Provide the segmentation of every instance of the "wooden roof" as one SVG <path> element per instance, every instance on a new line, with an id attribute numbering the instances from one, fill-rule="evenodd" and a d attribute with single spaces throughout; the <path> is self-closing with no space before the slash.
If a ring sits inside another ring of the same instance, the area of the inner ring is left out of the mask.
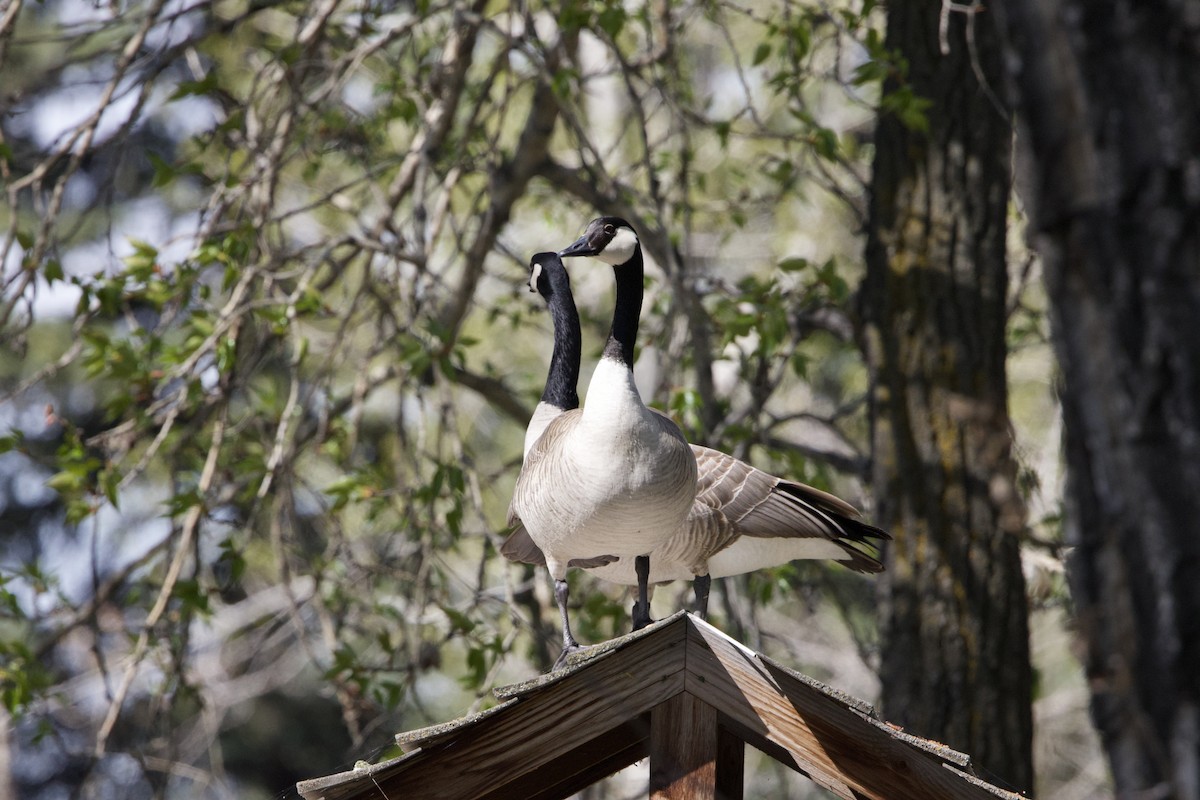
<path id="1" fill-rule="evenodd" d="M 396 736 L 406 754 L 389 761 L 299 783 L 296 787 L 305 800 L 339 800 L 419 797 L 431 800 L 546 800 L 564 798 L 638 760 L 650 757 L 652 800 L 742 797 L 742 756 L 745 742 L 810 778 L 842 799 L 912 800 L 1021 798 L 975 778 L 967 756 L 937 743 L 909 735 L 879 719 L 870 705 L 841 693 L 749 649 L 699 619 L 681 612 L 652 626 L 576 655 L 565 669 L 493 692 L 501 703 L 481 713 Z"/>

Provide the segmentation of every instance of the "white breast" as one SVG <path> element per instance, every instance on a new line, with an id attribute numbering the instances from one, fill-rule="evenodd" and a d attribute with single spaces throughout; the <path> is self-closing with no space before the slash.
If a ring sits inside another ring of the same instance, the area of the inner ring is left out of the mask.
<path id="1" fill-rule="evenodd" d="M 654 550 L 680 529 L 693 504 L 696 488 L 696 459 L 681 434 L 664 426 L 662 419 L 642 405 L 628 369 L 611 359 L 602 359 L 595 372 L 583 412 L 566 430 L 558 431 L 552 421 L 545 435 L 551 438 L 561 433 L 551 457 L 529 460 L 514 492 L 514 507 L 532 538 L 546 556 L 552 574 L 562 570 L 569 559 L 613 555 L 629 560 Z"/>

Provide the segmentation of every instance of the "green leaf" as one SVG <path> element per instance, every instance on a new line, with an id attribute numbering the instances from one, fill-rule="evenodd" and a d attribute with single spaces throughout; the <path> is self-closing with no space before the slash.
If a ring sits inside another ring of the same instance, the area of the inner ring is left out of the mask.
<path id="1" fill-rule="evenodd" d="M 29 705 L 39 698 L 53 683 L 53 677 L 34 655 L 29 645 L 19 639 L 0 642 L 0 701 L 14 718 L 18 718 L 25 712 Z"/>
<path id="2" fill-rule="evenodd" d="M 219 87 L 216 72 L 210 72 L 201 79 L 194 81 L 181 81 L 175 90 L 168 98 L 168 103 L 192 95 L 200 96 L 209 94 Z"/>
<path id="3" fill-rule="evenodd" d="M 732 125 L 730 121 L 724 120 L 714 122 L 714 130 L 718 137 L 722 148 L 727 148 Z"/>
<path id="4" fill-rule="evenodd" d="M 757 46 L 754 52 L 752 60 L 752 66 L 757 66 L 763 63 L 770 57 L 772 51 L 772 47 L 770 43 L 766 41 L 762 41 Z"/>
<path id="5" fill-rule="evenodd" d="M 105 496 L 114 508 L 119 508 L 119 490 L 121 479 L 120 473 L 113 469 L 107 469 L 101 472 L 99 482 Z"/>
<path id="6" fill-rule="evenodd" d="M 76 470 L 65 470 L 57 473 L 50 477 L 46 482 L 46 486 L 61 494 L 65 494 L 80 489 L 85 483 L 86 479 L 86 475 L 80 475 Z"/>
<path id="7" fill-rule="evenodd" d="M 882 110 L 893 113 L 909 129 L 918 132 L 929 132 L 929 122 L 926 112 L 932 105 L 932 101 L 927 98 L 917 96 L 910 86 L 902 86 L 882 97 L 880 105 Z"/>
<path id="8" fill-rule="evenodd" d="M 297 314 L 311 314 L 320 312 L 324 310 L 324 301 L 322 296 L 315 288 L 309 287 L 296 299 L 295 308 Z"/>
<path id="9" fill-rule="evenodd" d="M 587 11 L 578 3 L 569 2 L 559 5 L 557 24 L 563 34 L 572 33 L 581 29 L 589 23 Z"/>
<path id="10" fill-rule="evenodd" d="M 147 152 L 147 156 L 154 170 L 154 174 L 151 185 L 157 188 L 165 186 L 169 184 L 175 179 L 177 172 L 174 166 L 157 154 L 152 152 Z"/>
<path id="11" fill-rule="evenodd" d="M 486 676 L 487 672 L 485 654 L 481 647 L 473 647 L 468 651 L 467 658 L 467 663 L 469 670 L 469 674 L 462 679 L 462 684 L 468 687 L 478 686 Z"/>
<path id="12" fill-rule="evenodd" d="M 141 240 L 132 238 L 128 240 L 135 250 L 131 255 L 125 257 L 124 260 L 129 272 L 135 279 L 143 281 L 149 280 L 156 268 L 158 252 L 155 247 Z"/>
<path id="13" fill-rule="evenodd" d="M 618 36 L 626 21 L 627 15 L 623 7 L 619 4 L 606 4 L 598 15 L 597 22 L 601 29 L 605 31 L 610 38 L 614 39 Z"/>
<path id="14" fill-rule="evenodd" d="M 799 351 L 792 353 L 791 362 L 791 366 L 794 373 L 801 379 L 807 379 L 808 375 L 808 367 L 809 359 Z"/>
<path id="15" fill-rule="evenodd" d="M 338 511 L 345 507 L 355 494 L 361 494 L 364 487 L 362 480 L 358 475 L 344 477 L 325 487 L 324 492 L 335 499 L 331 510 Z"/>
<path id="16" fill-rule="evenodd" d="M 189 321 L 194 335 L 203 339 L 211 335 L 215 328 L 215 324 L 206 310 L 199 309 L 191 315 Z"/>
<path id="17" fill-rule="evenodd" d="M 794 52 L 793 58 L 797 59 L 803 59 L 811 52 L 812 46 L 812 29 L 809 23 L 801 23 L 790 28 L 790 35 L 791 47 Z"/>
<path id="18" fill-rule="evenodd" d="M 196 579 L 179 579 L 174 588 L 173 595 L 181 601 L 185 609 L 191 610 L 205 617 L 212 615 L 207 592 Z"/>
<path id="19" fill-rule="evenodd" d="M 219 544 L 220 554 L 218 558 L 218 563 L 224 565 L 229 571 L 229 583 L 237 583 L 245 573 L 246 562 L 240 551 L 237 550 L 232 538 L 226 538 Z"/>
<path id="20" fill-rule="evenodd" d="M 465 491 L 465 477 L 462 469 L 455 465 L 447 465 L 446 469 L 448 474 L 450 486 L 453 491 L 460 494 Z"/>
<path id="21" fill-rule="evenodd" d="M 464 613 L 446 605 L 440 605 L 441 610 L 445 613 L 451 624 L 453 629 L 465 633 L 469 633 L 476 628 L 476 623 L 473 621 Z"/>
<path id="22" fill-rule="evenodd" d="M 186 512 L 191 508 L 199 506 L 203 503 L 203 499 L 195 489 L 191 489 L 176 494 L 166 500 L 164 504 L 166 505 L 170 516 L 177 516 Z"/>
<path id="23" fill-rule="evenodd" d="M 812 141 L 817 154 L 828 160 L 836 160 L 838 153 L 838 148 L 839 142 L 836 133 L 831 129 L 824 127 L 817 127 L 813 134 Z"/>
<path id="24" fill-rule="evenodd" d="M 463 509 L 460 505 L 456 505 L 449 510 L 446 514 L 445 519 L 447 527 L 454 538 L 461 538 L 462 530 Z"/>
<path id="25" fill-rule="evenodd" d="M 870 83 L 881 82 L 886 76 L 888 72 L 888 67 L 885 63 L 878 60 L 870 60 L 861 64 L 856 67 L 851 81 L 854 86 L 862 86 Z"/>
<path id="26" fill-rule="evenodd" d="M 227 374 L 232 370 L 236 360 L 236 355 L 237 343 L 235 338 L 231 336 L 225 336 L 220 339 L 217 348 L 216 357 L 217 367 L 220 372 Z"/>
<path id="27" fill-rule="evenodd" d="M 64 272 L 61 262 L 55 258 L 51 258 L 46 261 L 43 266 L 43 275 L 47 282 L 51 284 L 56 281 L 60 281 L 64 279 Z"/>
<path id="28" fill-rule="evenodd" d="M 818 268 L 817 275 L 818 281 L 828 289 L 833 302 L 840 304 L 848 299 L 850 292 L 848 283 L 838 272 L 835 258 L 830 258 Z"/>
<path id="29" fill-rule="evenodd" d="M 95 506 L 91 501 L 81 498 L 71 499 L 66 505 L 65 520 L 70 525 L 76 525 L 94 514 L 97 510 Z"/>
<path id="30" fill-rule="evenodd" d="M 399 707 L 400 703 L 403 698 L 405 689 L 403 684 L 393 681 L 381 681 L 376 684 L 376 691 L 379 701 L 388 709 L 393 710 Z"/>

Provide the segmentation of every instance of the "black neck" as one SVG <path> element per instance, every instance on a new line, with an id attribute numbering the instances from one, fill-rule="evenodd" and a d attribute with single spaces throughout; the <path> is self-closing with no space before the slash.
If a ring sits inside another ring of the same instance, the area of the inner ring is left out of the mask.
<path id="1" fill-rule="evenodd" d="M 635 249 L 632 258 L 623 265 L 613 266 L 616 282 L 616 299 L 611 330 L 603 352 L 604 357 L 618 359 L 632 370 L 643 296 L 644 265 L 640 244 Z"/>
<path id="2" fill-rule="evenodd" d="M 560 285 L 556 285 L 547 301 L 554 327 L 554 345 L 545 387 L 541 399 L 545 403 L 566 410 L 578 408 L 580 404 L 577 392 L 581 358 L 581 333 L 579 316 L 569 285 L 564 279 Z"/>

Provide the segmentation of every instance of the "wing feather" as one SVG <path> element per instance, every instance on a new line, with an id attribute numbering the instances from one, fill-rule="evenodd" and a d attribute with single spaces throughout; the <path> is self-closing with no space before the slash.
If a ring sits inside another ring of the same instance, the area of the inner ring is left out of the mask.
<path id="1" fill-rule="evenodd" d="M 874 539 L 890 539 L 886 532 L 860 521 L 855 507 L 834 496 L 809 486 L 775 477 L 725 453 L 693 444 L 699 471 L 697 504 L 703 504 L 725 519 L 732 530 L 727 532 L 725 546 L 740 536 L 763 538 L 822 538 L 836 543 L 849 557 L 842 563 L 856 571 L 875 572 L 882 570 L 880 562 L 852 545 Z"/>

